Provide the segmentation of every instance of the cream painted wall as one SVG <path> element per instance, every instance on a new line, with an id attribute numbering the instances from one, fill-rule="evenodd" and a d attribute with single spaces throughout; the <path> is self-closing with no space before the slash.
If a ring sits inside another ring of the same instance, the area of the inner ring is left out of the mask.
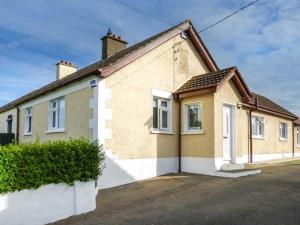
<path id="1" fill-rule="evenodd" d="M 297 127 L 294 128 L 294 133 L 295 147 L 295 153 L 296 153 L 300 154 L 300 145 L 297 145 Z"/>
<path id="2" fill-rule="evenodd" d="M 254 115 L 262 117 L 265 119 L 265 137 L 262 139 L 257 139 L 253 138 L 253 154 L 266 154 L 287 153 L 292 153 L 293 146 L 292 139 L 293 132 L 292 129 L 292 121 L 288 120 L 262 113 L 254 112 L 252 113 L 253 117 Z M 287 141 L 281 141 L 279 137 L 279 124 L 280 122 L 284 122 L 288 124 L 288 137 Z"/>
<path id="3" fill-rule="evenodd" d="M 189 133 L 185 134 L 182 134 L 181 145 L 182 157 L 209 157 L 214 158 L 214 119 L 213 117 L 214 113 L 213 94 L 208 94 L 197 97 L 193 97 L 182 99 L 181 110 L 181 116 L 182 120 L 181 121 L 182 133 L 184 133 L 184 127 L 186 126 L 185 115 L 186 104 L 191 103 L 200 102 L 202 105 L 202 115 L 203 133 L 193 134 Z"/>
<path id="4" fill-rule="evenodd" d="M 4 112 L 0 114 L 0 133 L 7 133 L 7 119 L 9 115 L 12 115 L 13 116 L 13 120 L 12 129 L 13 133 L 16 133 L 16 128 L 17 122 L 16 124 L 17 118 L 17 109 L 15 108 L 13 109 L 12 109 L 8 111 Z"/>
<path id="5" fill-rule="evenodd" d="M 112 121 L 105 126 L 112 129 L 112 139 L 105 142 L 106 148 L 112 150 L 112 154 L 117 154 L 121 159 L 138 158 L 167 157 L 174 157 L 178 155 L 178 103 L 173 102 L 172 106 L 173 118 L 173 128 L 171 134 L 155 134 L 151 133 L 153 114 L 152 104 L 153 98 L 152 93 L 152 89 L 156 89 L 169 92 L 173 92 L 190 78 L 195 75 L 206 73 L 208 71 L 200 57 L 189 40 L 184 42 L 178 35 L 120 70 L 105 80 L 107 88 L 112 90 L 112 101 L 106 105 L 111 107 L 112 111 Z M 175 43 L 183 41 L 180 45 Z"/>
<path id="6" fill-rule="evenodd" d="M 215 140 L 214 138 L 215 146 L 215 153 L 216 157 L 223 157 L 223 105 L 228 104 L 232 106 L 234 110 L 235 118 L 235 146 L 233 150 L 237 157 L 248 154 L 248 118 L 247 111 L 242 109 L 237 109 L 237 103 L 241 101 L 241 97 L 236 87 L 231 80 L 225 83 L 223 87 L 218 91 L 214 95 L 214 105 L 215 109 L 214 113 L 215 123 L 214 129 L 215 133 Z"/>
<path id="7" fill-rule="evenodd" d="M 72 138 L 87 137 L 92 137 L 92 131 L 89 127 L 89 121 L 92 117 L 92 110 L 89 106 L 89 100 L 92 96 L 92 88 L 85 88 L 78 91 L 65 95 L 65 132 L 57 133 L 47 133 L 48 127 L 48 101 L 37 104 L 32 106 L 32 134 L 28 136 L 24 135 L 25 109 L 20 110 L 20 142 L 30 142 L 36 140 L 38 137 L 41 141 L 52 140 L 60 140 Z"/>

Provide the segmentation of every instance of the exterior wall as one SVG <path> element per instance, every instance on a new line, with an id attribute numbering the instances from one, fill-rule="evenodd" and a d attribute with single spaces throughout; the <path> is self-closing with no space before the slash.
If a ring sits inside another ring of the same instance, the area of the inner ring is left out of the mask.
<path id="1" fill-rule="evenodd" d="M 83 182 L 75 181 L 73 187 L 63 183 L 57 184 L 52 184 L 44 185 L 37 189 L 33 190 L 22 190 L 0 195 L 0 224 L 19 225 L 37 225 L 46 224 L 75 215 L 86 213 L 95 209 L 96 207 L 96 196 L 97 192 L 94 181 Z"/>
<path id="2" fill-rule="evenodd" d="M 153 92 L 160 92 L 171 97 L 173 92 L 193 76 L 209 72 L 204 63 L 189 40 L 186 41 L 178 35 L 116 72 L 104 80 L 105 84 L 106 93 L 111 93 L 111 98 L 99 100 L 99 111 L 111 113 L 111 118 L 105 121 L 103 132 L 99 132 L 99 140 L 104 139 L 101 143 L 105 145 L 106 159 L 106 168 L 103 174 L 99 180 L 99 188 L 106 188 L 119 185 L 168 173 L 178 172 L 178 124 L 179 118 L 178 103 L 172 100 L 171 109 L 173 122 L 171 132 L 165 134 L 152 132 L 153 116 L 153 98 L 156 94 Z M 104 95 L 99 94 L 99 97 Z"/>
<path id="3" fill-rule="evenodd" d="M 266 160 L 274 158 L 279 158 L 290 157 L 292 156 L 293 142 L 293 137 L 294 133 L 292 129 L 293 121 L 285 119 L 262 113 L 257 112 L 253 112 L 252 115 L 257 116 L 263 117 L 265 120 L 265 130 L 263 138 L 253 138 L 253 162 L 257 161 Z M 285 141 L 280 140 L 279 130 L 279 126 L 280 122 L 288 123 L 288 139 Z"/>
<path id="4" fill-rule="evenodd" d="M 38 137 L 41 141 L 54 140 L 63 140 L 71 138 L 88 137 L 92 137 L 92 130 L 90 127 L 89 121 L 93 116 L 93 112 L 88 101 L 92 98 L 93 92 L 92 88 L 88 87 L 84 88 L 64 95 L 62 91 L 60 95 L 60 91 L 55 92 L 55 95 L 65 96 L 65 127 L 64 132 L 48 132 L 48 113 L 49 99 L 45 97 L 45 100 L 40 102 L 26 105 L 20 108 L 20 114 L 20 137 L 19 135 L 20 142 L 30 142 L 35 141 Z M 32 107 L 32 135 L 24 135 L 25 114 L 25 110 L 28 106 Z"/>
<path id="5" fill-rule="evenodd" d="M 208 94 L 197 97 L 190 98 L 186 98 L 182 100 L 181 109 L 181 126 L 182 130 L 181 145 L 182 157 L 199 157 L 212 158 L 215 156 L 214 147 L 214 116 L 213 118 L 214 112 L 214 103 L 213 94 Z M 184 117 L 185 119 L 185 104 L 194 102 L 201 102 L 202 106 L 202 112 L 203 132 L 197 133 L 196 134 L 190 133 L 185 134 L 184 132 L 185 122 Z"/>
<path id="6" fill-rule="evenodd" d="M 241 101 L 241 97 L 237 89 L 233 83 L 230 81 L 225 83 L 221 89 L 215 93 L 214 98 L 214 105 L 215 109 L 214 114 L 215 124 L 214 128 L 215 134 L 215 140 L 214 138 L 215 146 L 215 156 L 218 158 L 223 158 L 223 105 L 227 104 L 233 107 L 235 120 L 235 128 L 234 126 L 235 132 L 234 145 L 233 150 L 233 154 L 236 158 L 231 159 L 234 161 L 238 160 L 238 158 L 248 154 L 248 113 L 246 110 L 237 108 L 237 103 Z"/>
<path id="7" fill-rule="evenodd" d="M 106 124 L 112 131 L 112 140 L 106 140 L 106 147 L 123 159 L 163 157 L 176 157 L 178 148 L 178 104 L 173 101 L 172 105 L 173 119 L 173 129 L 171 134 L 157 134 L 151 133 L 152 125 L 152 116 L 153 112 L 152 105 L 153 98 L 152 91 L 154 89 L 172 93 L 188 79 L 195 75 L 208 72 L 203 62 L 190 41 L 185 41 L 178 35 L 117 72 L 105 80 L 107 88 L 111 89 L 112 95 L 112 99 L 110 105 L 112 112 L 112 118 L 111 122 Z M 180 45 L 175 43 L 183 41 Z M 173 51 L 180 50 L 177 52 Z"/>
<path id="8" fill-rule="evenodd" d="M 297 144 L 297 126 L 295 126 L 294 131 L 294 137 L 295 143 L 295 147 L 294 152 L 295 150 L 295 156 L 300 156 L 300 145 Z M 300 127 L 300 126 L 298 127 L 299 129 Z"/>
<path id="9" fill-rule="evenodd" d="M 15 108 L 13 109 L 12 109 L 8 111 L 4 112 L 0 114 L 0 133 L 7 133 L 7 117 L 10 115 L 12 115 L 13 119 L 12 129 L 13 133 L 16 133 L 17 119 L 17 109 Z"/>

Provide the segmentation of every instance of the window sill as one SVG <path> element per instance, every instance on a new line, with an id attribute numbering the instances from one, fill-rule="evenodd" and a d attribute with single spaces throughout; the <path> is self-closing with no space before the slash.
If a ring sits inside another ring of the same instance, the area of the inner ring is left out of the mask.
<path id="1" fill-rule="evenodd" d="M 261 136 L 252 136 L 252 139 L 265 140 L 265 137 Z"/>
<path id="2" fill-rule="evenodd" d="M 281 141 L 283 141 L 287 142 L 289 140 L 282 138 L 278 139 Z"/>
<path id="3" fill-rule="evenodd" d="M 155 130 L 151 130 L 150 133 L 153 134 L 162 134 L 169 135 L 173 135 L 176 133 L 169 131 L 163 131 Z"/>
<path id="4" fill-rule="evenodd" d="M 49 130 L 45 132 L 46 134 L 57 133 L 64 133 L 65 131 L 65 129 L 57 129 L 53 130 Z"/>
<path id="5" fill-rule="evenodd" d="M 23 133 L 23 136 L 31 136 L 33 134 L 31 133 Z"/>
<path id="6" fill-rule="evenodd" d="M 186 132 L 181 132 L 181 135 L 201 135 L 206 133 L 203 131 L 184 131 Z"/>

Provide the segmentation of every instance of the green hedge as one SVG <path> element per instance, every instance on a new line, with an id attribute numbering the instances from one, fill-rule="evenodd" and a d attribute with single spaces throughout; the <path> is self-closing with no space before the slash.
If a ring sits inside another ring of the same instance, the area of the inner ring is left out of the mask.
<path id="1" fill-rule="evenodd" d="M 97 178 L 100 175 L 103 168 L 102 162 L 104 159 L 104 154 L 96 141 L 92 141 L 88 139 L 76 139 L 78 140 L 56 141 L 40 143 L 40 142 L 25 144 L 14 144 L 6 146 L 0 146 L 0 193 L 12 192 L 17 190 L 30 189 L 35 189 L 45 184 L 58 183 L 65 183 L 72 185 L 74 181 L 86 181 Z"/>

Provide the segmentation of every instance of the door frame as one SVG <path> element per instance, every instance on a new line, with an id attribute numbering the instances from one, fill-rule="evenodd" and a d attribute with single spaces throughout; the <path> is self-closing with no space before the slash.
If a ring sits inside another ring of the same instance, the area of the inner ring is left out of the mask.
<path id="1" fill-rule="evenodd" d="M 222 106 L 222 132 L 223 132 L 223 125 L 224 127 L 223 114 L 224 113 L 223 111 L 224 107 L 226 107 L 230 109 L 231 119 L 231 141 L 230 145 L 231 149 L 230 148 L 231 156 L 231 160 L 228 162 L 232 163 L 236 163 L 236 114 L 235 109 L 236 105 L 234 104 L 224 102 Z M 223 133 L 222 134 L 222 152 L 224 152 L 223 134 Z M 224 158 L 224 157 L 223 155 L 223 160 L 225 161 L 229 161 L 225 159 Z"/>

